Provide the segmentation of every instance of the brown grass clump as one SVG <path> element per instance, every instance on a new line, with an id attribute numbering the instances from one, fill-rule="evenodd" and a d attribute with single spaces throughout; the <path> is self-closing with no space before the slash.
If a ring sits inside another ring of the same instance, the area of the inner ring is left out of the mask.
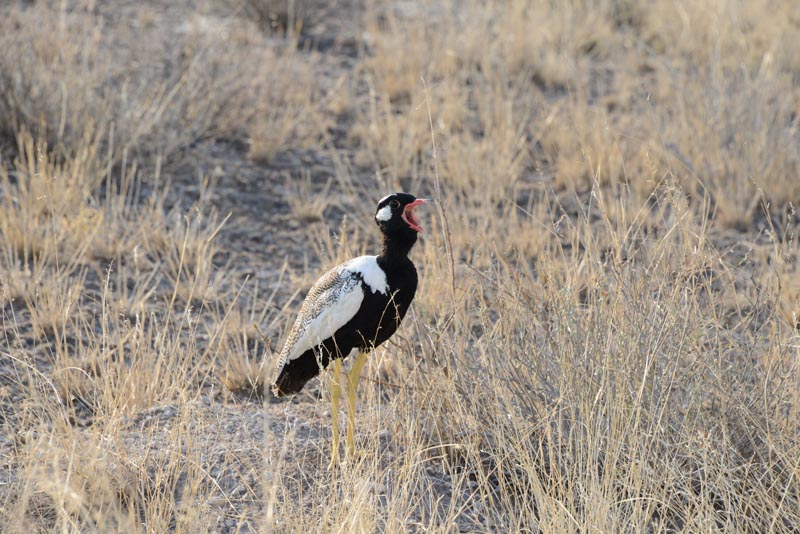
<path id="1" fill-rule="evenodd" d="M 795 532 L 800 524 L 800 309 L 798 65 L 800 14 L 791 0 L 414 2 L 208 2 L 185 3 L 41 2 L 0 6 L 0 530 L 4 532 L 318 532 Z M 437 198 L 438 206 L 420 215 L 427 232 L 412 253 L 421 275 L 417 298 L 397 336 L 370 356 L 359 391 L 357 458 L 331 470 L 328 395 L 316 380 L 290 402 L 278 402 L 267 392 L 272 362 L 305 292 L 325 268 L 378 247 L 372 217 L 376 200 L 393 189 Z"/>

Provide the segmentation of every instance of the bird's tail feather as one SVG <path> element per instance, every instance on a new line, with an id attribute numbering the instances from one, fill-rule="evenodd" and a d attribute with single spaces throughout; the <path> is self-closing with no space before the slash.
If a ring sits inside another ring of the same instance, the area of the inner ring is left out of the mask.
<path id="1" fill-rule="evenodd" d="M 281 397 L 299 393 L 307 382 L 318 375 L 320 371 L 320 367 L 319 363 L 313 354 L 308 355 L 304 355 L 287 363 L 281 370 L 274 382 L 272 386 L 272 392 L 277 397 Z"/>

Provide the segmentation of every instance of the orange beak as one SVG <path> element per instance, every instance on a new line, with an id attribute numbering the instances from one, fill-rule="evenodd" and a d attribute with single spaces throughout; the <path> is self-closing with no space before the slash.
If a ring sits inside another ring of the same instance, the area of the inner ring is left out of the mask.
<path id="1" fill-rule="evenodd" d="M 424 231 L 419 224 L 419 222 L 414 213 L 414 208 L 431 201 L 427 199 L 417 199 L 409 204 L 404 208 L 402 215 L 403 220 L 414 230 L 419 233 L 424 233 Z"/>

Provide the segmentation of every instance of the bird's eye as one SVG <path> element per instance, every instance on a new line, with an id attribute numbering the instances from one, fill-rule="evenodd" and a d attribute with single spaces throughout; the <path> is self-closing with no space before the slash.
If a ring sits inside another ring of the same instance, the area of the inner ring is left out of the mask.
<path id="1" fill-rule="evenodd" d="M 391 207 L 396 209 L 400 207 L 400 202 L 396 200 L 392 200 L 390 203 Z"/>

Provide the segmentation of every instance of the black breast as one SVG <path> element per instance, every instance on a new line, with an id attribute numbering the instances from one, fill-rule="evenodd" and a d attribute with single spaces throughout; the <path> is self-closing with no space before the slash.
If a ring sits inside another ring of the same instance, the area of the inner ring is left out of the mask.
<path id="1" fill-rule="evenodd" d="M 387 273 L 388 294 L 374 293 L 365 285 L 365 297 L 358 314 L 341 330 L 351 330 L 358 333 L 359 341 L 354 346 L 367 350 L 380 345 L 390 337 L 397 329 L 405 315 L 415 295 L 417 283 L 417 276 L 412 264 L 410 271 L 399 273 Z"/>

